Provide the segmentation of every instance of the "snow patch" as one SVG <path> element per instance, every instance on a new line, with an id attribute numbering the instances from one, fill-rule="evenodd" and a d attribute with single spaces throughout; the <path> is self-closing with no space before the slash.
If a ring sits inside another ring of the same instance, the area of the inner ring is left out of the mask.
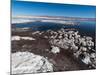
<path id="1" fill-rule="evenodd" d="M 12 39 L 10 40 L 14 41 L 14 40 L 18 41 L 22 39 L 23 40 L 36 40 L 34 38 L 30 37 L 26 37 L 16 36 L 12 36 Z"/>
<path id="2" fill-rule="evenodd" d="M 45 58 L 39 55 L 36 55 L 32 53 L 26 52 L 16 52 L 18 53 L 13 53 L 12 56 L 12 60 L 11 58 L 12 62 L 12 74 L 28 73 L 34 73 L 47 72 L 53 71 L 53 64 L 52 64 Z"/>
<path id="3" fill-rule="evenodd" d="M 11 41 L 15 40 L 19 41 L 20 40 L 20 36 L 12 36 L 11 40 L 13 40 Z"/>
<path id="4" fill-rule="evenodd" d="M 81 60 L 86 64 L 90 64 L 91 63 L 90 58 L 91 57 L 87 56 L 83 59 Z"/>
<path id="5" fill-rule="evenodd" d="M 60 51 L 59 47 L 52 46 L 51 52 L 55 54 L 58 53 L 60 53 Z"/>
<path id="6" fill-rule="evenodd" d="M 21 37 L 21 39 L 26 40 L 36 40 L 34 38 L 30 37 Z"/>

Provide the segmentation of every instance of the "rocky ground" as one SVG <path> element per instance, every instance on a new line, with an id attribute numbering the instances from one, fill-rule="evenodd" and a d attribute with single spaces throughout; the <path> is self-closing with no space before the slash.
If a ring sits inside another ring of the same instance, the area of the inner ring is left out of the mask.
<path id="1" fill-rule="evenodd" d="M 46 71 L 42 70 L 39 72 L 49 72 L 66 71 L 80 70 L 84 70 L 95 69 L 96 67 L 96 55 L 95 46 L 95 42 L 94 38 L 87 36 L 82 36 L 79 32 L 75 30 L 76 31 L 68 31 L 64 29 L 60 29 L 62 30 L 54 31 L 50 30 L 46 31 L 42 31 L 28 32 L 12 32 L 12 63 L 16 60 L 14 59 L 13 58 L 13 54 L 20 52 L 22 53 L 24 52 L 28 52 L 33 54 L 34 55 L 38 55 L 44 58 L 48 63 L 52 64 L 52 70 Z M 38 69 L 35 69 L 36 72 L 32 71 L 31 72 L 32 73 L 38 73 Z M 25 69 L 25 71 L 20 72 L 23 73 L 29 72 L 31 71 L 27 71 L 27 69 Z M 17 68 L 13 67 L 12 71 L 16 69 Z M 16 73 L 21 73 L 17 71 Z M 43 68 L 46 69 L 46 68 L 47 67 Z"/>

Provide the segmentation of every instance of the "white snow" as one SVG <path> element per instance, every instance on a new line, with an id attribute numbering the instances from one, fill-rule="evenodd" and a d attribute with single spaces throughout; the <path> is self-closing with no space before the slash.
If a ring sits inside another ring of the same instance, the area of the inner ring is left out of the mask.
<path id="1" fill-rule="evenodd" d="M 83 59 L 81 60 L 86 64 L 90 64 L 91 62 L 90 58 L 91 57 L 87 56 Z"/>
<path id="2" fill-rule="evenodd" d="M 95 53 L 91 53 L 91 58 L 96 58 L 96 54 Z"/>
<path id="3" fill-rule="evenodd" d="M 28 40 L 36 40 L 34 38 L 30 37 L 21 37 L 21 39 Z"/>
<path id="4" fill-rule="evenodd" d="M 55 54 L 58 53 L 60 53 L 60 51 L 59 47 L 52 46 L 51 52 Z"/>
<path id="5" fill-rule="evenodd" d="M 10 40 L 14 41 L 14 40 L 18 41 L 22 39 L 23 40 L 36 40 L 34 38 L 30 37 L 26 37 L 16 36 L 12 36 L 12 39 Z"/>
<path id="6" fill-rule="evenodd" d="M 13 41 L 14 40 L 20 40 L 20 36 L 12 36 L 11 40 Z"/>
<path id="7" fill-rule="evenodd" d="M 32 35 L 39 34 L 40 35 L 44 32 L 36 31 L 32 33 Z"/>
<path id="8" fill-rule="evenodd" d="M 17 53 L 12 53 L 12 60 L 11 58 L 12 62 L 12 74 L 28 73 L 34 73 L 47 72 L 53 71 L 53 64 L 52 64 L 45 58 L 39 55 L 36 55 L 32 53 L 26 52 L 15 52 Z"/>

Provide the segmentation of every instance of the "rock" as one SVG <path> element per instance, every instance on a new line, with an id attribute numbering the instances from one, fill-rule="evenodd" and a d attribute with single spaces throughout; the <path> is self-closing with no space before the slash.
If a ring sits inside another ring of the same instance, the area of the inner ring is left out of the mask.
<path id="1" fill-rule="evenodd" d="M 90 58 L 88 54 L 85 54 L 85 58 L 81 60 L 86 64 L 87 64 L 87 65 L 91 63 Z"/>
<path id="2" fill-rule="evenodd" d="M 76 45 L 74 43 L 71 48 L 75 53 L 78 49 L 78 46 L 74 46 Z"/>
<path id="3" fill-rule="evenodd" d="M 92 41 L 92 37 L 85 37 L 87 41 Z"/>
<path id="4" fill-rule="evenodd" d="M 52 47 L 51 52 L 55 54 L 60 53 L 60 51 L 59 47 L 54 46 L 50 46 Z"/>
<path id="5" fill-rule="evenodd" d="M 12 74 L 30 73 L 34 73 L 47 72 L 52 72 L 53 70 L 53 64 L 48 61 L 47 59 L 42 56 L 33 54 L 28 52 L 15 52 L 17 53 L 12 53 L 12 60 L 11 58 L 12 62 L 11 61 L 12 65 L 12 72 L 11 70 Z"/>
<path id="6" fill-rule="evenodd" d="M 83 41 L 81 42 L 82 46 L 86 46 L 87 45 L 85 41 Z"/>
<path id="7" fill-rule="evenodd" d="M 80 51 L 78 51 L 72 54 L 77 58 L 78 58 L 81 53 L 82 55 L 82 52 Z"/>
<path id="8" fill-rule="evenodd" d="M 80 50 L 86 52 L 87 50 L 87 48 L 85 47 L 80 47 Z"/>
<path id="9" fill-rule="evenodd" d="M 58 36 L 59 39 L 63 38 L 62 37 L 62 35 Z"/>
<path id="10" fill-rule="evenodd" d="M 39 32 L 41 31 L 36 31 L 31 34 L 33 35 L 41 33 Z"/>
<path id="11" fill-rule="evenodd" d="M 90 50 L 93 48 L 89 47 L 87 48 Z"/>
<path id="12" fill-rule="evenodd" d="M 73 54 L 73 56 L 74 56 L 78 59 L 79 59 L 87 65 L 91 65 L 88 67 L 95 67 L 96 64 L 95 61 L 96 58 L 94 58 L 95 54 L 95 49 L 93 49 L 94 47 L 94 42 L 91 40 L 93 40 L 92 37 L 87 36 L 83 36 L 79 35 L 79 32 L 77 31 L 66 31 L 63 29 L 60 30 L 56 32 L 58 33 L 56 33 L 58 38 L 60 39 L 55 38 L 51 39 L 53 38 L 50 39 L 50 44 L 54 45 L 60 48 L 62 48 L 66 50 L 72 50 Z M 83 56 L 85 58 L 80 58 L 80 56 Z M 62 39 L 62 34 L 64 36 Z M 94 54 L 91 54 L 92 51 Z M 54 37 L 54 35 L 51 36 Z"/>
<path id="13" fill-rule="evenodd" d="M 96 54 L 95 53 L 91 53 L 91 57 L 90 55 L 91 58 L 96 58 Z"/>
<path id="14" fill-rule="evenodd" d="M 48 37 L 49 36 L 45 36 L 43 37 L 47 39 Z"/>
<path id="15" fill-rule="evenodd" d="M 87 46 L 90 46 L 88 47 L 93 46 L 94 46 L 94 43 L 91 41 L 86 41 Z"/>
<path id="16" fill-rule="evenodd" d="M 68 34 L 66 32 L 64 35 L 65 38 L 68 38 Z"/>

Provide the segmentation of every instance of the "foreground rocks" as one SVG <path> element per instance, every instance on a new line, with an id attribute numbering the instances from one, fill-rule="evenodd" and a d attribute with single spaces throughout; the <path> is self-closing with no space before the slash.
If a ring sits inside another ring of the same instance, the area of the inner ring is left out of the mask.
<path id="1" fill-rule="evenodd" d="M 94 41 L 93 43 L 93 38 L 88 36 L 81 36 L 78 31 L 66 31 L 63 29 L 62 29 L 58 31 L 47 31 L 49 32 L 51 36 L 47 37 L 50 41 L 49 41 L 51 45 L 52 45 L 65 49 L 65 50 L 70 52 L 74 54 L 72 55 L 76 57 L 76 59 L 79 59 L 84 63 L 90 67 L 88 68 L 96 68 L 96 56 L 95 52 L 96 54 L 95 48 Z"/>
<path id="2" fill-rule="evenodd" d="M 12 56 L 12 74 L 16 74 L 27 73 L 34 73 L 47 72 L 52 72 L 53 70 L 53 64 L 48 61 L 47 58 L 42 57 L 44 56 L 37 55 L 27 52 L 15 52 L 17 53 L 13 53 Z"/>
<path id="3" fill-rule="evenodd" d="M 13 34 L 12 39 L 12 57 L 16 57 L 14 58 L 12 59 L 14 63 L 13 64 L 15 63 L 16 65 L 20 63 L 20 62 L 14 62 L 18 60 L 20 61 L 21 61 L 21 64 L 19 66 L 20 68 L 13 66 L 12 71 L 14 73 L 12 74 L 19 73 L 37 73 L 42 72 L 63 71 L 81 70 L 91 69 L 95 69 L 96 67 L 96 56 L 95 43 L 94 38 L 93 38 L 89 36 L 83 36 L 77 31 L 70 31 L 63 29 L 56 31 L 50 30 L 46 31 L 42 31 L 29 32 L 22 33 L 24 32 L 18 33 Z M 24 58 L 30 58 L 30 59 L 24 59 L 27 60 L 27 61 L 22 60 L 22 61 L 18 59 L 21 58 L 23 60 L 25 55 L 26 57 Z M 36 62 L 40 62 L 38 63 L 31 63 L 31 61 Z M 39 63 L 38 69 L 36 65 L 36 64 L 38 65 Z M 41 58 L 38 61 L 38 57 Z M 43 63 L 44 61 L 45 63 L 44 65 Z M 47 62 L 48 64 L 47 66 L 46 64 Z M 27 66 L 23 66 L 23 64 L 25 65 Z M 17 69 L 21 69 L 20 71 Z M 27 57 L 28 55 L 30 57 Z M 33 57 L 36 56 L 37 56 L 37 57 Z M 42 59 L 44 60 L 41 60 Z M 83 63 L 80 63 L 81 62 Z M 32 66 L 34 67 L 31 67 Z M 24 67 L 26 68 L 23 68 Z M 41 68 L 43 69 L 40 69 Z"/>

